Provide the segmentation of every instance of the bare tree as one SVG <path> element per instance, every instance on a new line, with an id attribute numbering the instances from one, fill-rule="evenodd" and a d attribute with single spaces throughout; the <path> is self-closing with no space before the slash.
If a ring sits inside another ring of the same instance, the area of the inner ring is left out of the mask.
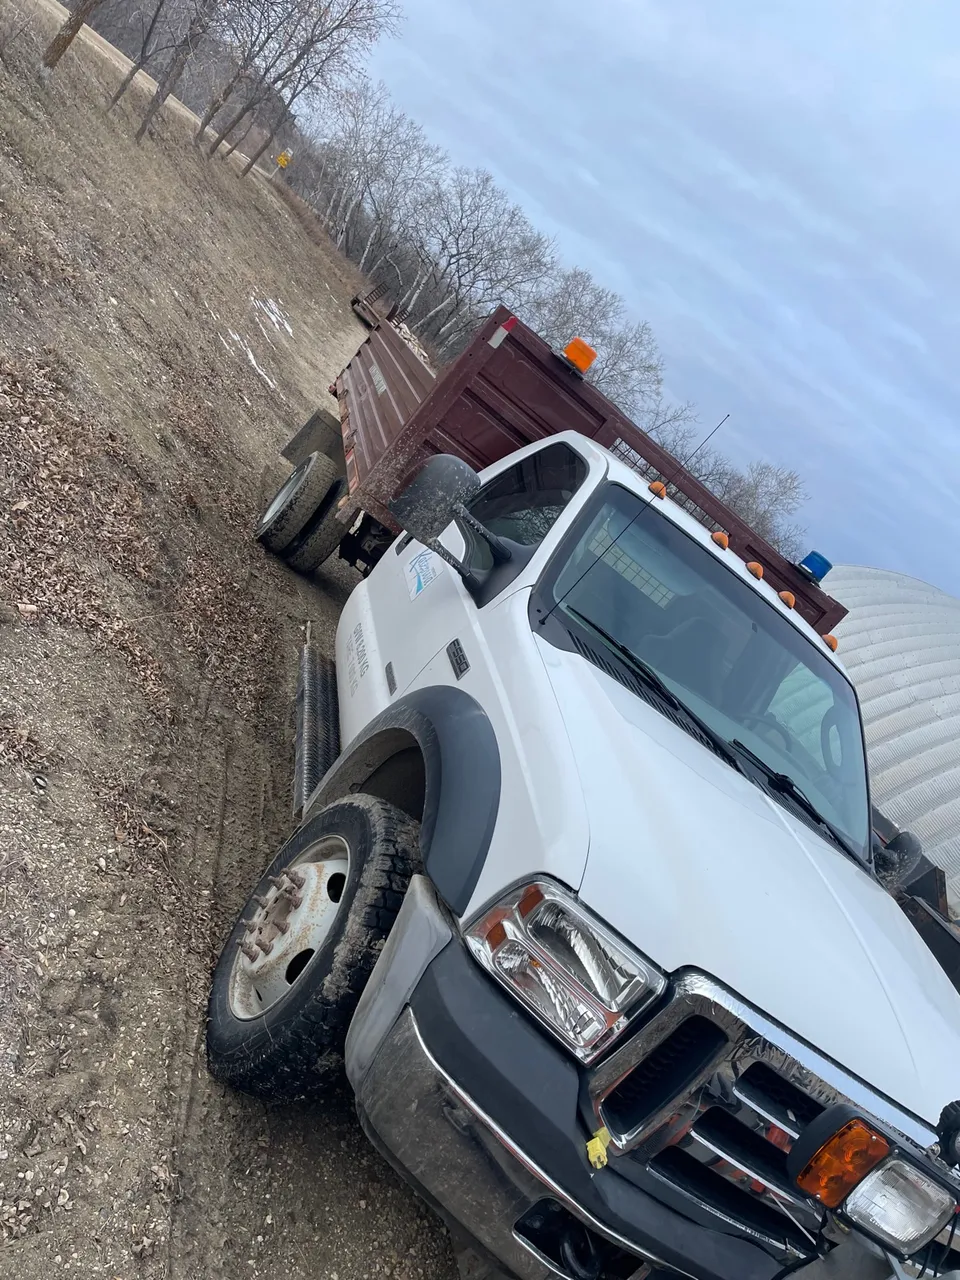
<path id="1" fill-rule="evenodd" d="M 212 24 L 221 0 L 196 0 L 192 15 L 184 33 L 174 46 L 170 60 L 160 77 L 154 94 L 147 108 L 135 137 L 137 142 L 141 142 L 162 106 L 175 90 L 189 59 L 196 51 Z"/>
<path id="2" fill-rule="evenodd" d="M 796 470 L 766 461 L 754 461 L 742 471 L 729 463 L 723 465 L 710 483 L 710 488 L 759 534 L 791 559 L 799 556 L 804 530 L 790 520 L 808 499 L 804 484 Z"/>
<path id="3" fill-rule="evenodd" d="M 77 6 L 71 11 L 42 55 L 42 66 L 49 72 L 55 68 L 84 25 L 103 0 L 79 0 Z"/>
<path id="4" fill-rule="evenodd" d="M 232 69 L 218 91 L 213 94 L 201 118 L 194 140 L 198 145 L 203 138 L 207 128 L 230 99 L 235 90 L 248 79 L 252 70 L 272 44 L 276 43 L 289 23 L 291 7 L 287 0 L 243 0 L 243 3 L 232 3 L 222 12 L 216 33 L 220 41 L 231 54 Z"/>
<path id="5" fill-rule="evenodd" d="M 248 91 L 239 108 L 221 126 L 209 149 L 213 156 L 224 140 L 253 111 L 277 93 L 285 100 L 290 110 L 297 99 L 324 82 L 333 82 L 355 70 L 363 54 L 384 35 L 395 30 L 399 19 L 399 9 L 394 0 L 289 0 L 288 20 L 266 47 L 256 75 L 250 78 Z"/>
<path id="6" fill-rule="evenodd" d="M 162 30 L 161 19 L 167 6 L 168 0 L 157 0 L 147 22 L 141 22 L 141 34 L 139 50 L 133 59 L 130 67 L 110 101 L 108 111 L 117 105 L 128 89 L 137 75 L 162 49 L 158 41 Z"/>
<path id="7" fill-rule="evenodd" d="M 553 268 L 553 242 L 532 227 L 522 210 L 512 202 L 487 171 L 455 168 L 445 182 L 432 184 L 415 226 L 418 256 L 429 267 L 407 305 L 421 308 L 414 325 L 417 333 L 434 336 L 444 346 L 451 346 L 475 317 L 500 301 L 511 301 Z M 428 285 L 432 303 L 424 310 L 420 304 Z"/>
<path id="8" fill-rule="evenodd" d="M 27 31 L 29 25 L 25 16 L 21 9 L 17 5 L 4 6 L 0 16 L 0 63 L 6 65 L 13 49 Z"/>
<path id="9" fill-rule="evenodd" d="M 448 161 L 441 149 L 429 143 L 420 127 L 391 103 L 385 85 L 360 80 L 337 97 L 326 118 L 317 124 L 326 136 L 322 144 L 315 144 L 320 154 L 320 164 L 313 181 L 316 202 L 326 210 L 326 222 L 335 241 L 347 252 L 353 251 L 353 236 L 357 236 L 356 257 L 361 270 L 375 270 L 401 237 L 400 229 L 411 221 L 432 186 L 441 181 Z"/>

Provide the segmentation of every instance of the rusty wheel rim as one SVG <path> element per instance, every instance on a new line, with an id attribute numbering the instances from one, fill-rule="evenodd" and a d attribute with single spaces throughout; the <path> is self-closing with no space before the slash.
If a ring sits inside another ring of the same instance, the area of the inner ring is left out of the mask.
<path id="1" fill-rule="evenodd" d="M 266 891 L 250 900 L 255 911 L 248 912 L 231 971 L 230 1006 L 235 1017 L 244 1021 L 260 1017 L 293 991 L 328 938 L 345 905 L 343 901 L 349 867 L 349 848 L 342 836 L 328 836 L 303 852 L 279 875 L 266 881 Z"/>

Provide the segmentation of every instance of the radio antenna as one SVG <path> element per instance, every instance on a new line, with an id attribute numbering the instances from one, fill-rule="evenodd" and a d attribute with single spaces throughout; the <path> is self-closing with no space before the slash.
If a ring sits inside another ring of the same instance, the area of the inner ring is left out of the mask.
<path id="1" fill-rule="evenodd" d="M 684 461 L 680 461 L 670 477 L 664 480 L 664 497 L 666 495 L 670 485 L 682 471 L 686 469 L 696 456 L 720 429 L 730 417 L 729 411 L 694 449 Z M 538 625 L 544 626 L 556 609 L 579 584 L 602 556 L 595 559 L 580 575 L 539 621 Z M 604 557 L 612 549 L 647 509 L 654 505 L 649 499 L 645 504 L 617 535 L 603 553 Z"/>
<path id="2" fill-rule="evenodd" d="M 714 436 L 730 417 L 729 411 L 697 446 L 684 462 L 679 463 L 677 468 L 672 475 L 671 480 L 675 478 L 681 470 L 686 469 L 696 456 L 706 445 L 710 440 Z M 670 481 L 665 482 L 669 485 Z"/>

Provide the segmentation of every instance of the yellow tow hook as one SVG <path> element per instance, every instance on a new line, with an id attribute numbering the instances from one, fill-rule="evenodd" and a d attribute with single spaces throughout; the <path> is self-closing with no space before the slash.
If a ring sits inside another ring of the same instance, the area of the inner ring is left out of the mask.
<path id="1" fill-rule="evenodd" d="M 586 1145 L 587 1155 L 591 1165 L 598 1170 L 604 1168 L 608 1163 L 607 1149 L 611 1140 L 611 1136 L 606 1126 L 599 1128 Z"/>

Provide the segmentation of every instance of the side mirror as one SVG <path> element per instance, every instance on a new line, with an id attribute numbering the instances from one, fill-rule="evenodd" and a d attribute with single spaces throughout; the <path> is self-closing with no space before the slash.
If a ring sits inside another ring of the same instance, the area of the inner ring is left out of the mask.
<path id="1" fill-rule="evenodd" d="M 417 541 L 431 547 L 443 532 L 461 512 L 462 507 L 475 497 L 481 486 L 479 476 L 467 463 L 452 455 L 440 454 L 428 460 L 408 487 L 389 504 L 390 511 L 402 528 Z"/>
<path id="2" fill-rule="evenodd" d="M 893 891 L 909 883 L 920 864 L 922 853 L 922 846 L 918 838 L 909 831 L 903 831 L 893 838 L 884 848 L 878 840 L 874 846 L 874 865 L 878 880 L 889 891 Z"/>

